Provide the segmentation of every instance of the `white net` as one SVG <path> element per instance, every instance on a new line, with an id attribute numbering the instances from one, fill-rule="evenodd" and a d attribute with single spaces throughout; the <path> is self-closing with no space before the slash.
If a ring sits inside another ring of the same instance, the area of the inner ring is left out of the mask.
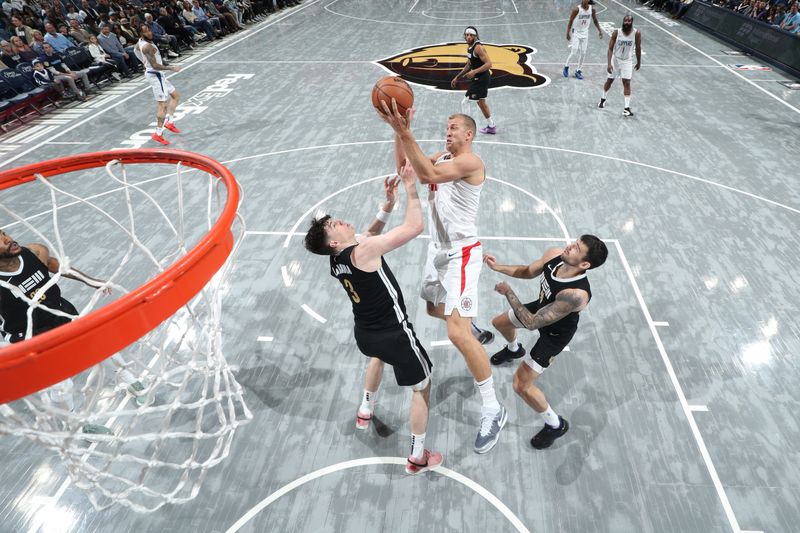
<path id="1" fill-rule="evenodd" d="M 222 352 L 221 304 L 236 247 L 230 258 L 202 290 L 161 325 L 103 363 L 43 391 L 0 406 L 0 433 L 26 437 L 61 454 L 73 484 L 85 490 L 97 509 L 120 503 L 140 512 L 154 511 L 164 505 L 184 502 L 196 497 L 208 470 L 228 456 L 237 427 L 253 418 L 243 399 L 243 392 Z M 61 264 L 41 291 L 57 283 L 63 297 L 75 303 L 81 317 L 136 289 L 171 266 L 208 232 L 222 210 L 228 192 L 220 180 L 204 172 L 153 164 L 126 165 L 111 161 L 104 169 L 37 180 L 4 193 L 0 215 L 4 230 L 19 243 L 42 243 Z M 28 304 L 26 337 L 33 335 L 33 311 L 37 309 L 73 318 L 67 312 L 51 311 L 33 295 L 4 280 L 0 285 Z M 237 246 L 245 228 L 239 218 L 234 226 Z M 39 213 L 44 197 L 50 199 L 50 209 Z M 151 177 L 171 167 L 169 175 Z M 85 281 L 95 288 L 64 277 Z"/>

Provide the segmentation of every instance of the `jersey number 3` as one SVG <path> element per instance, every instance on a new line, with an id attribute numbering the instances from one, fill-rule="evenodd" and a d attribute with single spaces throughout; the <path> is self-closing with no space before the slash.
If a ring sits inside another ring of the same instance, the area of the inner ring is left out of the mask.
<path id="1" fill-rule="evenodd" d="M 348 292 L 353 302 L 357 304 L 360 303 L 361 300 L 358 294 L 355 290 L 351 282 L 347 279 L 343 279 L 342 282 L 344 286 Z"/>

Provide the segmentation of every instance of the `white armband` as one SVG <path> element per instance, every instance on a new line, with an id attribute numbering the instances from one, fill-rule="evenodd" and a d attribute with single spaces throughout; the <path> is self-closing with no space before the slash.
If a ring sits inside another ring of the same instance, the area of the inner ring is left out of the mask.
<path id="1" fill-rule="evenodd" d="M 387 223 L 391 214 L 391 212 L 384 211 L 382 207 L 377 213 L 375 217 L 376 217 L 376 219 L 383 223 Z"/>

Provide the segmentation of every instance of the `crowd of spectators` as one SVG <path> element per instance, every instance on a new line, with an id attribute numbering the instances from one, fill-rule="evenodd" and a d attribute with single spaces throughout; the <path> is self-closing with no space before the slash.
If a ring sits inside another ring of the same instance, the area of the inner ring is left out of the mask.
<path id="1" fill-rule="evenodd" d="M 142 24 L 149 27 L 165 61 L 178 57 L 187 51 L 232 34 L 278 10 L 298 4 L 302 0 L 0 0 L 0 72 L 18 71 L 39 87 L 51 87 L 62 97 L 86 99 L 87 95 L 100 89 L 99 79 L 115 83 L 137 76 L 144 68 L 133 52 Z M 4 93 L 0 99 L 0 111 L 4 109 L 10 97 Z"/>
<path id="2" fill-rule="evenodd" d="M 709 3 L 732 10 L 740 14 L 771 25 L 776 28 L 792 34 L 800 35 L 800 15 L 797 10 L 800 6 L 800 0 L 704 0 Z M 688 9 L 693 0 L 647 0 L 645 5 L 659 11 L 665 11 L 671 13 L 675 19 L 682 17 Z"/>

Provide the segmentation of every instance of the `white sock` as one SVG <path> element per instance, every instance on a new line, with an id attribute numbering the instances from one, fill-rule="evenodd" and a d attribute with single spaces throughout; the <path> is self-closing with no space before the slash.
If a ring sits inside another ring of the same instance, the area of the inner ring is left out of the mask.
<path id="1" fill-rule="evenodd" d="M 492 117 L 491 116 L 487 118 L 488 123 L 486 124 L 490 127 L 495 127 L 495 122 L 494 122 Z"/>
<path id="2" fill-rule="evenodd" d="M 165 117 L 165 123 L 172 123 L 173 121 L 173 117 L 171 114 L 167 114 Z"/>
<path id="3" fill-rule="evenodd" d="M 469 102 L 470 102 L 469 98 L 466 97 L 462 100 L 461 105 L 461 110 L 462 114 L 469 114 Z"/>
<path id="4" fill-rule="evenodd" d="M 624 96 L 625 108 L 629 108 L 630 106 L 630 101 L 631 97 L 629 96 Z"/>
<path id="5" fill-rule="evenodd" d="M 507 343 L 507 347 L 510 351 L 515 352 L 519 349 L 520 345 L 516 339 Z"/>
<path id="6" fill-rule="evenodd" d="M 421 460 L 424 454 L 424 444 L 426 433 L 418 434 L 412 434 L 411 441 L 411 458 L 417 460 Z"/>
<path id="7" fill-rule="evenodd" d="M 156 135 L 161 136 L 163 133 L 164 128 L 162 127 L 157 127 L 156 130 Z"/>
<path id="8" fill-rule="evenodd" d="M 365 389 L 362 396 L 362 400 L 361 404 L 359 408 L 359 412 L 372 414 L 374 407 L 375 400 L 377 392 L 372 392 Z"/>
<path id="9" fill-rule="evenodd" d="M 547 410 L 541 414 L 544 419 L 546 424 L 554 428 L 560 428 L 560 421 L 558 416 L 549 404 L 548 405 Z"/>
<path id="10" fill-rule="evenodd" d="M 608 92 L 609 91 L 605 90 L 603 92 L 602 98 L 603 100 L 607 99 L 607 96 Z"/>
<path id="11" fill-rule="evenodd" d="M 581 52 L 579 58 L 579 60 L 577 70 L 580 71 L 581 71 L 583 63 L 584 63 L 585 56 L 585 52 Z"/>
<path id="12" fill-rule="evenodd" d="M 497 399 L 493 385 L 493 377 L 491 376 L 484 381 L 480 382 L 476 382 L 482 397 L 483 407 L 488 410 L 495 411 L 500 410 L 500 405 Z"/>

